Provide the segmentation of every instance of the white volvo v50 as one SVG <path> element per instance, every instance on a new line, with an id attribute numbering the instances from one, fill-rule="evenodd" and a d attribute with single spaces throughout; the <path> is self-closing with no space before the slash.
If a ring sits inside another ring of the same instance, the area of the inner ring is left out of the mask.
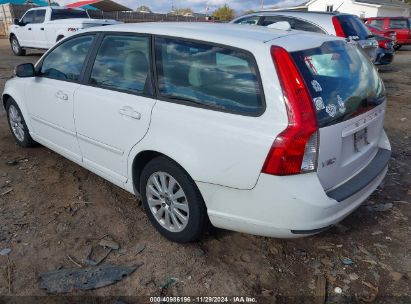
<path id="1" fill-rule="evenodd" d="M 151 23 L 118 25 L 89 29 L 61 41 L 42 56 L 36 64 L 23 64 L 16 68 L 16 77 L 7 82 L 2 98 L 12 133 L 19 146 L 28 147 L 38 142 L 132 193 L 141 197 L 148 216 L 155 227 L 171 241 L 184 242 L 198 239 L 210 225 L 231 230 L 272 237 L 295 237 L 314 234 L 325 230 L 351 213 L 376 189 L 385 176 L 390 155 L 390 144 L 383 127 L 386 104 L 384 85 L 373 65 L 360 50 L 340 38 L 307 32 L 277 30 L 228 24 L 174 23 Z"/>

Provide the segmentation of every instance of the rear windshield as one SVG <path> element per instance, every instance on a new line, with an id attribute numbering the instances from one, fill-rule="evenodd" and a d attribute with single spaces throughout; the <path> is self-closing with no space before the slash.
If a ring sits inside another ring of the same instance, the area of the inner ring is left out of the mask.
<path id="1" fill-rule="evenodd" d="M 86 12 L 81 10 L 65 9 L 54 9 L 56 10 L 52 10 L 51 19 L 52 20 L 66 19 L 75 18 L 89 18 L 89 17 Z"/>
<path id="2" fill-rule="evenodd" d="M 367 39 L 371 34 L 370 32 L 364 24 L 358 17 L 350 15 L 338 15 L 340 16 L 336 16 L 336 17 L 340 23 L 343 30 L 346 36 L 346 38 L 349 38 L 363 40 Z"/>
<path id="3" fill-rule="evenodd" d="M 316 109 L 319 126 L 322 127 L 342 122 L 369 110 L 382 103 L 385 99 L 385 91 L 383 83 L 373 65 L 364 53 L 356 46 L 344 41 L 333 41 L 324 43 L 321 47 L 292 53 L 292 56 L 303 76 L 311 94 Z"/>

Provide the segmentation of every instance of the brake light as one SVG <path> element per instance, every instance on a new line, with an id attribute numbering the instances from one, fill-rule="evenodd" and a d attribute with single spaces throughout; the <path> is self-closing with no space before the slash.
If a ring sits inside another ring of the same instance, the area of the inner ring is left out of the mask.
<path id="1" fill-rule="evenodd" d="M 289 175 L 315 171 L 317 167 L 318 139 L 318 130 L 316 114 L 312 100 L 304 81 L 294 62 L 288 52 L 283 48 L 276 46 L 271 46 L 271 56 L 277 71 L 278 77 L 282 88 L 287 110 L 288 120 L 288 127 L 276 137 L 267 157 L 262 170 L 263 173 L 275 175 Z"/>
<path id="2" fill-rule="evenodd" d="M 391 40 L 380 40 L 382 41 L 378 41 L 378 44 L 380 48 L 386 49 L 390 49 L 392 45 Z"/>
<path id="3" fill-rule="evenodd" d="M 333 16 L 332 18 L 332 22 L 336 33 L 336 36 L 341 37 L 346 37 L 346 35 L 339 20 L 337 16 Z"/>

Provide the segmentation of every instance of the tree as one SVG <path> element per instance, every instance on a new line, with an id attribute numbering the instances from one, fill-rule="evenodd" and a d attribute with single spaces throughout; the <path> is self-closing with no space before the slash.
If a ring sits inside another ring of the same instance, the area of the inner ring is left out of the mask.
<path id="1" fill-rule="evenodd" d="M 188 16 L 193 16 L 194 11 L 193 13 L 192 9 L 188 8 L 179 8 L 175 9 L 174 13 L 175 15 Z"/>
<path id="2" fill-rule="evenodd" d="M 152 13 L 152 11 L 148 6 L 142 5 L 140 6 L 136 9 L 136 12 L 147 13 Z"/>
<path id="3" fill-rule="evenodd" d="M 235 16 L 235 13 L 233 9 L 231 8 L 226 4 L 224 6 L 220 7 L 213 12 L 212 16 L 216 19 L 220 21 L 228 21 L 232 20 Z"/>
<path id="4" fill-rule="evenodd" d="M 243 15 L 244 13 L 244 15 L 251 14 L 255 13 L 255 11 L 251 9 L 249 10 L 244 11 Z"/>

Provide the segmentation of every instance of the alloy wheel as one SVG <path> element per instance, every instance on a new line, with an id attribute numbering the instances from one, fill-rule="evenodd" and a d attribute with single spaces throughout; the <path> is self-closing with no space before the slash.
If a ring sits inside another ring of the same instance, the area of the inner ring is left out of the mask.
<path id="1" fill-rule="evenodd" d="M 146 189 L 146 194 L 147 200 L 150 210 L 159 224 L 170 232 L 180 232 L 187 226 L 189 218 L 189 207 L 187 198 L 181 186 L 174 177 L 167 173 L 159 171 L 152 174 L 147 182 Z"/>

